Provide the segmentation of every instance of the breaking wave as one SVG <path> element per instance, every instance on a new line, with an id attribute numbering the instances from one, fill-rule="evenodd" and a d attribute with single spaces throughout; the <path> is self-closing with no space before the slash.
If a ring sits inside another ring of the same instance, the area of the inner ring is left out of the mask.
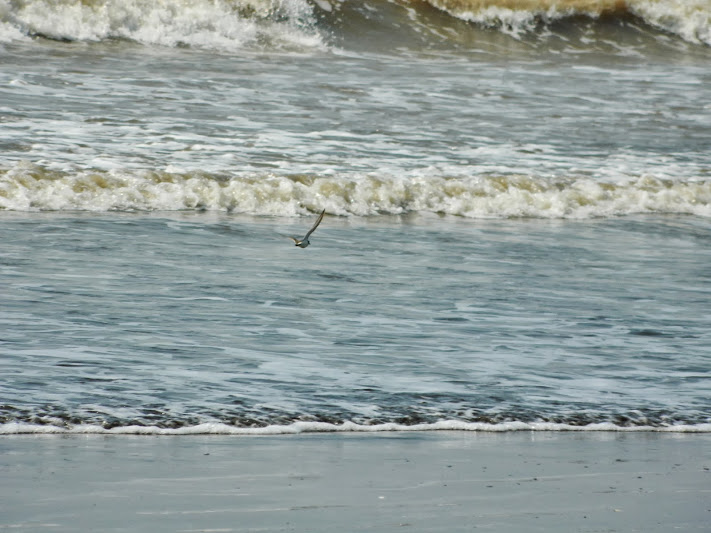
<path id="1" fill-rule="evenodd" d="M 232 50 L 248 47 L 283 48 L 290 49 L 322 47 L 322 38 L 313 27 L 312 8 L 303 0 L 197 0 L 191 1 L 157 0 L 0 0 L 0 41 L 15 40 L 22 37 L 41 37 L 61 41 L 101 41 L 115 39 L 123 39 L 143 44 L 172 47 L 189 46 L 200 48 Z"/>
<path id="2" fill-rule="evenodd" d="M 669 214 L 689 214 L 711 218 L 711 179 L 673 179 L 643 176 L 612 182 L 586 177 L 554 178 L 523 175 L 478 175 L 470 177 L 421 176 L 409 177 L 370 175 L 287 175 L 259 174 L 236 176 L 196 172 L 96 170 L 58 171 L 27 163 L 20 163 L 10 169 L 0 170 L 0 210 L 19 211 L 153 211 L 206 210 L 270 216 L 294 216 L 326 208 L 329 213 L 346 216 L 395 215 L 417 212 L 428 212 L 475 218 L 533 217 L 538 218 L 588 218 L 650 213 Z"/>
<path id="3" fill-rule="evenodd" d="M 591 20 L 631 22 L 673 34 L 690 43 L 711 45 L 711 4 L 706 0 L 432 0 L 420 1 L 410 0 L 386 1 L 366 4 L 348 0 L 100 0 L 0 0 L 0 43 L 40 37 L 61 41 L 84 41 L 89 42 L 123 39 L 143 44 L 173 47 L 185 46 L 233 51 L 248 47 L 275 49 L 304 49 L 325 48 L 328 42 L 346 40 L 346 47 L 359 41 L 372 41 L 373 31 L 381 35 L 379 46 L 392 47 L 404 44 L 395 42 L 409 32 L 411 36 L 430 35 L 429 44 L 462 38 L 454 35 L 469 30 L 451 26 L 453 21 L 470 23 L 472 28 L 492 28 L 517 38 L 534 33 L 547 35 L 552 24 L 568 24 L 573 27 Z"/>
<path id="4" fill-rule="evenodd" d="M 486 26 L 499 28 L 508 33 L 516 35 L 537 30 L 540 26 L 561 20 L 579 17 L 618 19 L 633 17 L 640 19 L 646 24 L 677 35 L 690 42 L 711 45 L 711 4 L 706 0 L 428 0 L 430 4 L 458 18 Z"/>

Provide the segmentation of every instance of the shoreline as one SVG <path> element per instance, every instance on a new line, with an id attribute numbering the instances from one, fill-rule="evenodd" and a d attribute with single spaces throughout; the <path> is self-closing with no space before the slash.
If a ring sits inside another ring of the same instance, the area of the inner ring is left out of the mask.
<path id="1" fill-rule="evenodd" d="M 444 420 L 436 422 L 406 425 L 397 423 L 361 424 L 348 421 L 340 423 L 309 421 L 300 421 L 282 425 L 270 425 L 251 427 L 235 426 L 217 422 L 170 428 L 156 426 L 134 425 L 107 427 L 95 424 L 79 424 L 68 427 L 49 424 L 34 424 L 23 422 L 8 422 L 0 425 L 0 437 L 14 435 L 82 435 L 207 436 L 270 436 L 303 434 L 425 432 L 503 433 L 515 432 L 648 433 L 687 433 L 698 434 L 711 433 L 711 423 L 664 425 L 657 426 L 647 425 L 620 426 L 610 422 L 576 425 L 563 423 L 541 422 L 524 422 L 516 421 L 496 423 Z"/>
<path id="2" fill-rule="evenodd" d="M 188 437 L 117 435 L 3 435 L 0 439 L 0 530 L 25 531 L 276 531 L 461 531 L 483 530 L 502 531 L 703 531 L 711 519 L 711 434 L 700 433 L 618 432 L 511 432 L 412 431 L 379 433 L 315 433 L 273 436 L 192 435 Z"/>

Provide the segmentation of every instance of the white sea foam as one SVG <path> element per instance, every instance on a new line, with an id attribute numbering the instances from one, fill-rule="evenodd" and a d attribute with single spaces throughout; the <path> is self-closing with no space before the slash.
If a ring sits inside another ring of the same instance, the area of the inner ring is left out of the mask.
<path id="1" fill-rule="evenodd" d="M 585 432 L 652 432 L 675 433 L 711 433 L 711 423 L 689 425 L 685 424 L 662 426 L 620 426 L 610 423 L 597 423 L 580 426 L 560 423 L 534 422 L 507 422 L 496 424 L 450 420 L 444 420 L 439 422 L 408 425 L 389 423 L 370 425 L 363 425 L 350 422 L 339 424 L 320 422 L 297 422 L 286 425 L 270 425 L 262 427 L 237 427 L 219 423 L 206 423 L 178 428 L 162 428 L 154 426 L 125 426 L 108 429 L 98 425 L 78 425 L 69 427 L 12 422 L 0 425 L 0 435 L 31 434 L 95 434 L 128 435 L 281 435 L 309 433 L 323 433 L 354 432 L 367 433 L 429 431 L 458 431 L 481 432 L 551 431 L 556 432 L 566 431 Z"/>
<path id="2" fill-rule="evenodd" d="M 680 36 L 687 41 L 711 45 L 711 3 L 707 0 L 636 0 L 630 4 L 631 10 L 650 24 Z"/>
<path id="3" fill-rule="evenodd" d="M 9 42 L 20 40 L 26 40 L 29 38 L 26 35 L 14 21 L 9 0 L 0 0 L 0 43 Z"/>
<path id="4" fill-rule="evenodd" d="M 6 42 L 20 38 L 24 35 L 40 35 L 55 39 L 77 41 L 97 41 L 116 38 L 132 40 L 140 43 L 173 47 L 183 45 L 222 50 L 235 50 L 245 46 L 262 45 L 292 48 L 322 47 L 321 38 L 312 26 L 310 5 L 304 0 L 243 0 L 235 2 L 226 2 L 218 0 L 199 0 L 188 2 L 177 2 L 173 0 L 105 0 L 97 3 L 80 0 L 25 0 L 18 2 L 0 0 L 0 38 Z"/>
<path id="5" fill-rule="evenodd" d="M 443 9 L 455 17 L 488 27 L 501 29 L 505 33 L 517 37 L 534 30 L 541 20 L 549 21 L 565 16 L 555 8 L 532 10 L 513 9 L 494 5 L 475 10 L 452 9 L 447 2 L 434 1 L 433 4 Z"/>
<path id="6" fill-rule="evenodd" d="M 577 15 L 596 17 L 609 13 L 634 14 L 649 24 L 675 34 L 690 42 L 711 44 L 711 4 L 706 0 L 509 0 L 430 0 L 430 3 L 458 18 L 485 26 L 498 28 L 505 32 L 517 37 L 535 30 L 539 25 Z"/>
<path id="7" fill-rule="evenodd" d="M 19 211 L 45 210 L 56 211 L 84 210 L 93 211 L 213 210 L 258 215 L 293 216 L 325 208 L 331 213 L 346 216 L 362 216 L 416 212 L 430 212 L 475 218 L 522 217 L 549 218 L 591 218 L 643 213 L 690 214 L 711 217 L 711 179 L 665 179 L 649 176 L 610 181 L 584 177 L 562 179 L 521 175 L 479 175 L 451 178 L 438 175 L 401 177 L 393 176 L 308 175 L 288 176 L 258 174 L 245 176 L 220 176 L 202 172 L 80 171 L 53 171 L 34 165 L 22 163 L 8 170 L 0 171 L 0 209 Z"/>

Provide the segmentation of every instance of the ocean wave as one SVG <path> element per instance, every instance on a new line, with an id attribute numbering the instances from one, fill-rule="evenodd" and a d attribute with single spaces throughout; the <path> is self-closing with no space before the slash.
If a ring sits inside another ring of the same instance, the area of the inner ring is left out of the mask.
<path id="1" fill-rule="evenodd" d="M 627 2 L 620 0 L 427 0 L 430 4 L 460 19 L 489 27 L 498 28 L 509 34 L 516 36 L 534 31 L 542 24 L 546 24 L 563 19 L 582 16 L 591 17 L 598 17 L 606 15 L 628 15 L 628 7 Z"/>
<path id="2" fill-rule="evenodd" d="M 57 171 L 33 164 L 19 163 L 10 169 L 0 169 L 0 210 L 17 211 L 169 211 L 192 210 L 220 211 L 263 216 L 297 216 L 326 208 L 329 213 L 345 216 L 396 215 L 419 212 L 444 214 L 473 218 L 584 218 L 617 216 L 635 214 L 689 214 L 711 218 L 711 180 L 699 178 L 673 180 L 651 176 L 640 176 L 610 181 L 584 177 L 556 178 L 522 175 L 476 175 L 469 177 L 446 177 L 438 174 L 411 176 L 364 175 L 291 175 L 255 174 L 234 176 L 204 172 L 140 171 L 99 170 Z"/>
<path id="3" fill-rule="evenodd" d="M 69 427 L 15 422 L 0 424 L 0 435 L 37 434 L 161 435 L 283 435 L 307 433 L 335 433 L 340 432 L 363 433 L 433 431 L 506 432 L 518 432 L 522 431 L 539 432 L 545 431 L 550 432 L 651 432 L 674 433 L 711 433 L 711 423 L 656 426 L 622 426 L 611 423 L 595 423 L 581 426 L 562 423 L 538 422 L 519 422 L 515 421 L 499 423 L 466 422 L 453 420 L 444 420 L 439 422 L 409 425 L 394 423 L 365 425 L 347 421 L 339 424 L 323 422 L 296 422 L 285 425 L 270 425 L 262 427 L 239 427 L 218 423 L 206 423 L 177 428 L 164 428 L 156 426 L 123 426 L 108 428 L 98 425 L 85 425 L 81 424 Z"/>
<path id="4" fill-rule="evenodd" d="M 598 18 L 602 17 L 615 18 L 637 17 L 647 24 L 677 35 L 690 42 L 711 45 L 711 4 L 706 0 L 427 0 L 430 4 L 460 19 L 486 26 L 498 28 L 507 33 L 517 36 L 537 30 L 541 26 L 565 19 L 580 17 Z"/>
<path id="5" fill-rule="evenodd" d="M 124 39 L 143 44 L 172 47 L 185 46 L 223 50 L 235 50 L 247 47 L 298 49 L 321 48 L 323 44 L 321 36 L 313 26 L 312 7 L 304 0 L 195 0 L 189 2 L 166 0 L 0 0 L 0 43 L 36 36 L 61 41 L 102 41 L 114 39 Z"/>
<path id="6" fill-rule="evenodd" d="M 711 4 L 706 0 L 440 0 L 384 2 L 368 4 L 346 0 L 196 0 L 189 2 L 173 0 L 0 0 L 0 42 L 9 42 L 36 37 L 65 41 L 95 42 L 116 39 L 124 39 L 147 45 L 174 47 L 185 46 L 232 51 L 245 48 L 310 50 L 327 48 L 334 43 L 358 46 L 358 41 L 373 41 L 389 49 L 408 45 L 402 39 L 424 39 L 428 45 L 465 41 L 476 47 L 479 41 L 472 42 L 458 34 L 468 32 L 432 15 L 433 11 L 445 14 L 444 18 L 470 23 L 475 27 L 492 28 L 519 39 L 527 35 L 550 35 L 550 26 L 568 21 L 574 26 L 580 19 L 637 21 L 695 44 L 711 45 Z"/>
<path id="7" fill-rule="evenodd" d="M 630 4 L 631 11 L 649 24 L 677 35 L 690 42 L 711 45 L 711 3 L 707 0 L 638 0 Z"/>

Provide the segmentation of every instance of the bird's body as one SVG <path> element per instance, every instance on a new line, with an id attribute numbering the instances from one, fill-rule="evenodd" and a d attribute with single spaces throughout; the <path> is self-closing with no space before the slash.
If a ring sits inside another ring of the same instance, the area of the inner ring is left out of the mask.
<path id="1" fill-rule="evenodd" d="M 310 245 L 309 237 L 318 226 L 321 222 L 323 218 L 325 213 L 325 208 L 320 214 L 318 218 L 314 224 L 311 228 L 302 239 L 299 239 L 294 237 L 290 237 L 294 242 L 296 247 L 305 248 Z"/>

